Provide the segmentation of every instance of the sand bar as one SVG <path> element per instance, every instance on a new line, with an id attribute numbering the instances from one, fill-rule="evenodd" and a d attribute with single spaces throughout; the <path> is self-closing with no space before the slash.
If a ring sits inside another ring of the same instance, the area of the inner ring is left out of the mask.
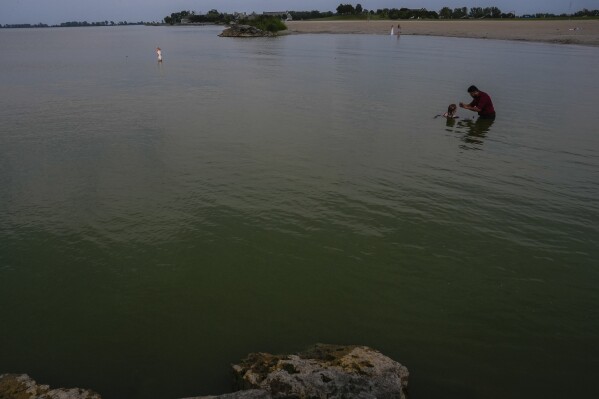
<path id="1" fill-rule="evenodd" d="M 514 40 L 544 42 L 593 46 L 599 46 L 599 20 L 577 20 L 450 20 L 429 20 L 341 21 L 287 21 L 288 33 L 319 33 L 372 34 L 389 35 L 391 27 L 401 24 L 401 35 L 421 35 L 508 40 Z"/>

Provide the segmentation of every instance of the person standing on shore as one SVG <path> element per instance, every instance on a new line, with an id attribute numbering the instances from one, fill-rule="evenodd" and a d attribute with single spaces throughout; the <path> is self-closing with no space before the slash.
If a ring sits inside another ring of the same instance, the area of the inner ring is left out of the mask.
<path id="1" fill-rule="evenodd" d="M 469 104 L 467 104 L 460 102 L 459 105 L 462 108 L 470 110 L 478 113 L 479 117 L 486 119 L 494 119 L 496 116 L 495 110 L 492 101 L 490 97 L 487 93 L 480 91 L 476 86 L 472 85 L 467 90 L 470 95 L 473 99 Z"/>

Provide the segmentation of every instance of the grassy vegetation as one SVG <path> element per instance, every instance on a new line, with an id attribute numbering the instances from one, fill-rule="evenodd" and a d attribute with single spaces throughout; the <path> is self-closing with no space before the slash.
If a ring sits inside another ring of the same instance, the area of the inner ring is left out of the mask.
<path id="1" fill-rule="evenodd" d="M 253 19 L 247 19 L 240 22 L 243 24 L 253 26 L 261 30 L 275 33 L 279 31 L 285 30 L 288 28 L 284 23 L 279 17 L 271 16 L 259 16 Z"/>

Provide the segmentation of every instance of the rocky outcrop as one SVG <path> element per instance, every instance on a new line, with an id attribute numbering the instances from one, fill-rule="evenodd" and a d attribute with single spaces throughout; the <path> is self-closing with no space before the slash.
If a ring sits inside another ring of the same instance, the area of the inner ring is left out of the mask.
<path id="1" fill-rule="evenodd" d="M 237 391 L 237 392 L 215 396 L 207 396 L 184 398 L 185 399 L 272 399 L 272 395 L 266 390 L 261 390 L 251 389 L 249 390 Z"/>
<path id="2" fill-rule="evenodd" d="M 319 344 L 301 353 L 290 355 L 274 355 L 266 353 L 253 353 L 239 363 L 233 366 L 235 392 L 216 396 L 205 396 L 186 399 L 385 399 L 406 399 L 409 373 L 406 367 L 375 350 L 364 346 L 344 346 Z M 0 399 L 101 399 L 100 395 L 92 391 L 77 388 L 67 389 L 52 389 L 47 385 L 39 385 L 26 374 L 1 374 L 0 379 Z"/>
<path id="3" fill-rule="evenodd" d="M 223 37 L 268 37 L 275 36 L 275 34 L 271 32 L 261 30 L 255 27 L 248 25 L 242 25 L 236 24 L 225 30 L 218 36 Z"/>
<path id="4" fill-rule="evenodd" d="M 47 385 L 38 385 L 35 380 L 24 374 L 2 374 L 0 377 L 0 399 L 101 399 L 100 395 L 90 390 L 86 390 L 77 388 L 66 389 L 64 388 L 52 389 Z"/>
<path id="5" fill-rule="evenodd" d="M 309 399 L 315 398 L 340 399 L 406 399 L 409 373 L 406 367 L 373 349 L 362 346 L 317 345 L 307 351 L 294 355 L 274 355 L 266 353 L 253 353 L 239 364 L 233 366 L 235 388 L 241 390 L 232 394 L 201 398 L 238 399 L 276 399 L 280 398 Z M 242 396 L 250 392 L 253 396 Z"/>

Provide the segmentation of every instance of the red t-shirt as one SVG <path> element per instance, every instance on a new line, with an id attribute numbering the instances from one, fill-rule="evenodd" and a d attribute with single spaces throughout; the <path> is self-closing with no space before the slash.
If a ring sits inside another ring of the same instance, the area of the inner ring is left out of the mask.
<path id="1" fill-rule="evenodd" d="M 478 112 L 478 115 L 483 116 L 491 116 L 495 115 L 494 107 L 492 101 L 490 97 L 487 93 L 483 92 L 479 92 L 479 96 L 473 99 L 469 106 L 474 106 L 479 108 L 481 112 Z"/>

